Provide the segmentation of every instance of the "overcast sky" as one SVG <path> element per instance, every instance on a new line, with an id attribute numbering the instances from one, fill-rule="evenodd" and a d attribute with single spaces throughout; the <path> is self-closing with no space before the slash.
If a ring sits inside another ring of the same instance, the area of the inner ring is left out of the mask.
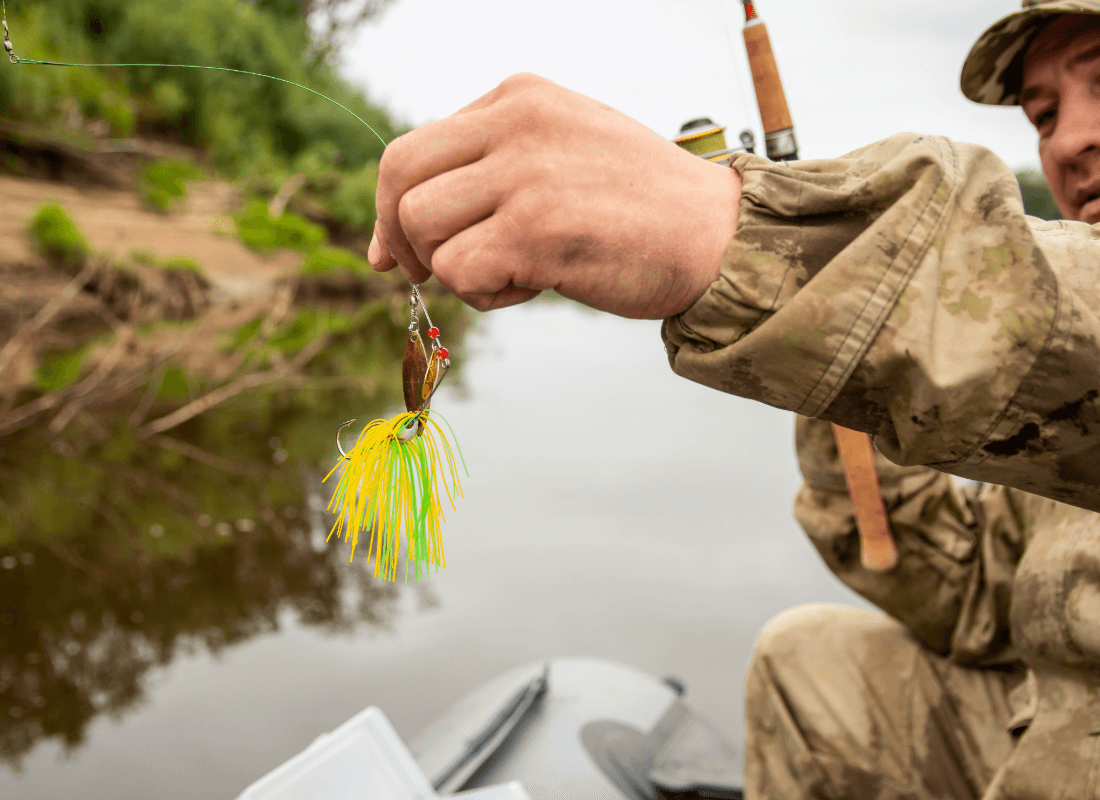
<path id="1" fill-rule="evenodd" d="M 415 126 L 450 114 L 516 72 L 531 71 L 616 108 L 670 139 L 688 119 L 705 115 L 729 127 L 731 143 L 745 126 L 762 136 L 742 39 L 743 11 L 739 0 L 565 0 L 547 3 L 525 0 L 399 0 L 357 35 L 344 52 L 344 74 L 392 111 L 397 118 Z M 964 99 L 957 86 L 962 62 L 980 33 L 995 21 L 1019 8 L 1019 0 L 832 0 L 759 0 L 757 7 L 769 29 L 792 112 L 803 158 L 833 157 L 903 130 L 940 135 L 988 146 L 1014 168 L 1037 165 L 1036 136 L 1019 109 L 982 107 Z"/>

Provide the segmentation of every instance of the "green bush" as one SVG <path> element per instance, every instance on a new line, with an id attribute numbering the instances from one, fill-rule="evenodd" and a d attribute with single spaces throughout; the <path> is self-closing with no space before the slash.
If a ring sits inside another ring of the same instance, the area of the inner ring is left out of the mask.
<path id="1" fill-rule="evenodd" d="M 53 354 L 43 359 L 36 372 L 36 385 L 45 392 L 53 392 L 64 388 L 74 383 L 81 375 L 87 354 L 87 348 L 80 348 L 76 350 Z"/>
<path id="2" fill-rule="evenodd" d="M 330 246 L 318 248 L 310 254 L 301 267 L 301 275 L 319 276 L 343 273 L 351 273 L 357 275 L 370 275 L 372 271 L 367 261 L 350 250 L 338 247 Z"/>
<path id="3" fill-rule="evenodd" d="M 262 252 L 268 252 L 281 247 L 294 249 L 309 253 L 321 246 L 328 235 L 324 228 L 289 212 L 284 212 L 278 219 L 273 219 L 269 216 L 267 204 L 258 199 L 251 199 L 244 211 L 236 216 L 239 235 L 243 243 L 250 248 Z"/>
<path id="4" fill-rule="evenodd" d="M 202 278 L 204 273 L 200 263 L 191 257 L 180 255 L 164 258 L 159 262 L 159 266 L 166 271 L 189 271 Z"/>
<path id="5" fill-rule="evenodd" d="M 104 118 L 115 136 L 125 136 L 134 124 L 140 132 L 164 133 L 166 128 L 182 143 L 207 148 L 212 161 L 232 178 L 245 177 L 275 163 L 289 167 L 301 153 L 325 143 L 339 154 L 338 170 L 346 173 L 380 157 L 383 145 L 352 116 L 315 95 L 287 84 L 231 73 L 163 67 L 114 68 L 29 68 L 0 70 L 0 105 L 6 116 L 64 127 L 68 97 L 77 97 L 86 115 Z M 342 103 L 368 123 L 388 142 L 400 131 L 387 115 L 338 77 L 335 59 L 309 58 L 312 34 L 299 14 L 283 13 L 297 1 L 256 3 L 248 0 L 14 0 L 8 4 L 8 21 L 16 53 L 24 57 L 84 63 L 167 63 L 219 66 L 271 75 L 308 86 Z"/>
<path id="6" fill-rule="evenodd" d="M 355 319 L 337 310 L 307 307 L 297 310 L 289 325 L 279 331 L 270 341 L 271 346 L 285 354 L 296 353 L 318 337 L 327 333 L 338 333 L 350 330 L 354 326 Z"/>
<path id="7" fill-rule="evenodd" d="M 129 137 L 135 129 L 136 121 L 132 101 L 125 90 L 113 86 L 104 76 L 103 71 L 85 68 L 72 70 L 70 80 L 70 90 L 80 102 L 82 114 L 86 117 L 103 119 L 108 125 L 110 135 L 117 138 Z"/>
<path id="8" fill-rule="evenodd" d="M 171 365 L 165 371 L 162 377 L 158 392 L 158 397 L 174 402 L 190 400 L 192 395 L 191 381 L 183 368 L 177 365 Z"/>
<path id="9" fill-rule="evenodd" d="M 376 213 L 375 208 L 375 194 L 378 177 L 378 161 L 371 161 L 357 171 L 343 177 L 332 200 L 327 205 L 334 217 L 357 228 L 365 227 L 374 221 Z"/>
<path id="10" fill-rule="evenodd" d="M 31 219 L 29 229 L 37 251 L 71 268 L 80 268 L 91 251 L 89 242 L 69 213 L 62 205 L 54 201 L 50 201 L 39 207 Z"/>
<path id="11" fill-rule="evenodd" d="M 175 201 L 185 196 L 187 191 L 186 181 L 197 180 L 205 176 L 201 168 L 189 162 L 173 159 L 152 162 L 143 170 L 141 178 L 141 195 L 144 202 L 149 206 L 163 213 L 167 213 L 172 207 Z"/>
<path id="12" fill-rule="evenodd" d="M 161 259 L 151 252 L 146 250 L 135 250 L 130 252 L 130 260 L 135 263 L 157 268 L 167 271 L 189 271 L 200 277 L 205 277 L 201 264 L 191 257 L 184 255 L 176 255 Z M 126 265 L 118 265 L 118 269 L 127 269 Z"/>

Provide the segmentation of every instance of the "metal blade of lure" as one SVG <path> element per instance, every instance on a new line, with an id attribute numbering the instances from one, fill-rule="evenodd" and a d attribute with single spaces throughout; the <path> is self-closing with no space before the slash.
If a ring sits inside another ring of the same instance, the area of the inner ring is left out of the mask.
<path id="1" fill-rule="evenodd" d="M 416 582 L 420 580 L 422 566 L 446 567 L 439 529 L 444 516 L 439 486 L 453 510 L 455 498 L 462 495 L 457 463 L 466 468 L 456 444 L 454 451 L 442 428 L 427 414 L 430 400 L 450 365 L 449 354 L 439 341 L 439 330 L 432 325 L 428 333 L 432 348 L 429 356 L 419 333 L 418 311 L 428 314 L 415 287 L 411 300 L 411 321 L 402 366 L 402 382 L 406 411 L 390 420 L 374 420 L 362 429 L 354 447 L 346 454 L 337 440 L 342 459 L 323 480 L 327 481 L 342 464 L 343 470 L 328 508 L 338 517 L 330 533 L 351 541 L 353 558 L 360 531 L 371 530 L 367 556 L 375 558 L 375 576 L 394 581 L 402 531 L 405 536 L 406 582 L 409 564 L 413 564 Z"/>
<path id="2" fill-rule="evenodd" d="M 419 411 L 425 402 L 423 388 L 428 369 L 428 358 L 418 331 L 410 331 L 410 336 L 405 349 L 402 364 L 402 381 L 403 393 L 406 410 L 410 412 Z M 416 431 L 406 432 L 406 435 L 416 435 L 422 428 L 418 420 Z"/>

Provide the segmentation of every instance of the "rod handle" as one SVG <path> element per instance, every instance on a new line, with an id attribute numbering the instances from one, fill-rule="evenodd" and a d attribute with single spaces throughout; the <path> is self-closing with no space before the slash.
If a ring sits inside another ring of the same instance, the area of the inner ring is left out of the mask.
<path id="1" fill-rule="evenodd" d="M 757 18 L 750 21 L 743 30 L 743 35 L 764 130 L 766 134 L 781 132 L 793 128 L 793 124 L 773 51 L 765 24 Z"/>
<path id="2" fill-rule="evenodd" d="M 834 423 L 833 427 L 845 473 L 848 488 L 854 507 L 861 545 L 861 563 L 865 569 L 873 571 L 886 571 L 896 566 L 898 555 L 893 539 L 874 464 L 874 454 L 871 439 L 867 434 L 841 427 Z"/>

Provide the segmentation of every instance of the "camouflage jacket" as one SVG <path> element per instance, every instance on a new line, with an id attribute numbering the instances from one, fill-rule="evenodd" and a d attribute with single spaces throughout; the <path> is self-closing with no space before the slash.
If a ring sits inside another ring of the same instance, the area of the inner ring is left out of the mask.
<path id="1" fill-rule="evenodd" d="M 1007 485 L 1100 512 L 1100 342 L 1100 227 L 1074 222 L 1044 222 L 1024 215 L 1015 175 L 989 150 L 936 137 L 901 134 L 834 160 L 778 163 L 743 153 L 731 160 L 745 181 L 737 231 L 723 259 L 720 277 L 689 310 L 665 321 L 663 330 L 671 363 L 677 374 L 728 392 L 872 434 L 877 447 L 895 464 L 928 466 L 976 480 Z"/>
<path id="2" fill-rule="evenodd" d="M 673 370 L 700 383 L 818 419 L 799 420 L 799 456 L 805 480 L 796 500 L 796 514 L 830 568 L 848 585 L 901 621 L 930 648 L 961 663 L 987 667 L 1023 659 L 1033 673 L 1013 703 L 1020 725 L 1033 717 L 1025 763 L 1049 765 L 1098 744 L 1100 725 L 1100 293 L 1100 225 L 1043 221 L 1025 216 L 1014 174 L 988 150 L 935 137 L 901 134 L 834 160 L 778 164 L 743 153 L 731 161 L 745 181 L 737 233 L 726 251 L 719 278 L 689 310 L 664 322 L 663 333 Z M 900 560 L 892 571 L 875 574 L 861 569 L 855 521 L 828 420 L 871 434 Z M 986 482 L 981 489 L 959 485 L 946 472 Z"/>

